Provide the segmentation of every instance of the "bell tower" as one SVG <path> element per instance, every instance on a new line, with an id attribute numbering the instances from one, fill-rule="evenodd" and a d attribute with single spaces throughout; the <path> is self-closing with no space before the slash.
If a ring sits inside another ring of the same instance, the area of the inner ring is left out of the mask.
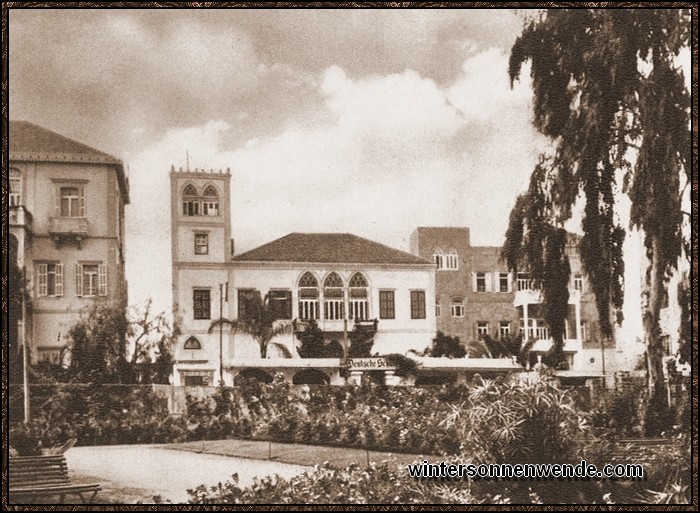
<path id="1" fill-rule="evenodd" d="M 222 344 L 219 332 L 209 335 L 208 331 L 212 321 L 222 316 L 228 318 L 228 306 L 225 295 L 229 276 L 229 263 L 232 259 L 230 192 L 231 170 L 176 170 L 173 165 L 170 172 L 171 194 L 171 234 L 173 317 L 180 330 L 180 335 L 174 350 L 175 361 L 173 383 L 177 385 L 217 385 L 221 378 L 219 374 L 220 362 L 227 360 L 226 350 L 229 341 Z"/>

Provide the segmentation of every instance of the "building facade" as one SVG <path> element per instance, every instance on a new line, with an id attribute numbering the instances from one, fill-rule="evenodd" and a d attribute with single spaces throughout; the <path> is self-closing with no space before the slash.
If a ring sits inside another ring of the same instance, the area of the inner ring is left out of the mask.
<path id="1" fill-rule="evenodd" d="M 121 160 L 31 123 L 11 120 L 9 136 L 9 221 L 10 235 L 16 241 L 18 265 L 24 270 L 26 298 L 18 328 L 19 345 L 26 339 L 33 362 L 46 360 L 59 364 L 61 352 L 68 342 L 67 333 L 79 318 L 81 312 L 98 299 L 125 306 L 127 293 L 124 271 L 125 248 L 124 241 L 124 210 L 129 201 L 128 181 Z"/>
<path id="2" fill-rule="evenodd" d="M 424 259 L 351 234 L 335 233 L 293 233 L 235 257 L 230 237 L 230 172 L 192 172 L 171 170 L 173 282 L 174 315 L 181 332 L 175 351 L 174 383 L 187 385 L 233 383 L 237 375 L 252 368 L 285 373 L 292 380 L 301 372 L 315 371 L 323 373 L 330 383 L 338 377 L 339 358 L 309 361 L 298 357 L 296 332 L 315 319 L 328 343 L 347 344 L 348 334 L 358 322 L 375 330 L 373 352 L 378 354 L 405 353 L 411 349 L 423 351 L 435 335 L 435 264 Z M 245 320 L 247 306 L 257 296 L 274 305 L 276 324 L 284 330 L 271 341 L 266 359 L 262 360 L 260 346 L 250 335 L 225 329 L 210 330 L 213 321 L 220 318 Z"/>
<path id="3" fill-rule="evenodd" d="M 548 326 L 544 320 L 541 292 L 533 287 L 530 278 L 523 272 L 513 277 L 500 257 L 501 247 L 471 246 L 469 228 L 439 227 L 418 227 L 411 236 L 411 252 L 436 263 L 436 312 L 437 329 L 448 335 L 457 336 L 465 342 L 488 336 L 494 339 L 520 335 L 526 340 L 534 340 L 532 350 L 536 355 L 545 353 L 551 345 Z M 569 299 L 564 348 L 571 370 L 594 374 L 603 372 L 604 360 L 594 295 L 587 285 L 578 254 L 573 243 L 567 250 L 571 266 L 571 281 L 569 285 Z M 614 347 L 605 347 L 605 354 L 609 361 L 614 357 Z"/>

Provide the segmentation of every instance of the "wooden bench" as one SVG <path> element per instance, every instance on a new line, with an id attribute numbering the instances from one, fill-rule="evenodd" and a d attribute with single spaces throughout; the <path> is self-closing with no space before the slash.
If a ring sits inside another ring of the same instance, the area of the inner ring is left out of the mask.
<path id="1" fill-rule="evenodd" d="M 65 501 L 66 496 L 73 495 L 78 495 L 83 503 L 91 503 L 101 488 L 101 484 L 75 484 L 70 481 L 65 456 L 61 455 L 18 457 L 9 457 L 9 497 L 15 503 L 24 499 L 35 499 L 39 497 L 59 496 L 61 504 Z"/>

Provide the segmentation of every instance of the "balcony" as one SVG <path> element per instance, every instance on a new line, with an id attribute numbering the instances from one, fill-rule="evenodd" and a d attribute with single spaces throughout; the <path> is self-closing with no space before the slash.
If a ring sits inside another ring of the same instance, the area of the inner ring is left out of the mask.
<path id="1" fill-rule="evenodd" d="M 30 212 L 26 208 L 22 206 L 11 206 L 9 209 L 9 226 L 15 226 L 24 228 L 31 231 L 32 220 L 32 216 Z"/>
<path id="2" fill-rule="evenodd" d="M 80 248 L 83 239 L 87 237 L 88 233 L 88 220 L 84 217 L 50 217 L 49 233 L 58 247 L 65 242 L 77 244 Z"/>
<path id="3" fill-rule="evenodd" d="M 533 288 L 532 285 L 531 280 L 522 280 L 518 279 L 517 289 L 514 298 L 514 306 L 518 307 L 529 304 L 539 304 L 543 302 L 544 297 L 541 288 Z M 568 304 L 576 304 L 581 302 L 581 292 L 573 288 L 569 287 L 569 295 Z"/>

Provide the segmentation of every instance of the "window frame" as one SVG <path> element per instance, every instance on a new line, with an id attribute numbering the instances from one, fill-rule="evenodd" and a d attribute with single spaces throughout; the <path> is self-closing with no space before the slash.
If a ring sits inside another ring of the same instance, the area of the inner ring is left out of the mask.
<path id="1" fill-rule="evenodd" d="M 211 320 L 211 288 L 196 287 L 192 289 L 193 293 L 192 295 L 193 301 L 193 320 Z M 204 306 L 205 302 L 208 308 Z M 201 294 L 200 298 L 196 297 Z"/>
<path id="2" fill-rule="evenodd" d="M 379 290 L 379 319 L 395 319 L 395 290 Z"/>
<path id="3" fill-rule="evenodd" d="M 55 207 L 56 217 L 65 218 L 82 218 L 86 217 L 86 203 L 85 184 L 81 182 L 72 182 L 69 181 L 65 182 L 56 183 L 56 203 Z M 73 190 L 77 191 L 75 195 L 64 194 L 64 191 Z M 64 200 L 67 200 L 66 206 L 64 209 Z"/>
<path id="4" fill-rule="evenodd" d="M 412 320 L 423 319 L 427 319 L 426 310 L 426 294 L 425 290 L 410 290 L 411 318 Z"/>
<path id="5" fill-rule="evenodd" d="M 500 321 L 499 324 L 499 336 L 500 338 L 504 338 L 506 336 L 510 336 L 512 332 L 512 323 L 509 321 Z"/>
<path id="6" fill-rule="evenodd" d="M 483 293 L 488 291 L 486 272 L 475 272 L 475 278 L 476 288 L 475 292 Z M 480 283 L 483 279 L 483 288 Z"/>
<path id="7" fill-rule="evenodd" d="M 14 167 L 10 167 L 8 175 L 8 193 L 9 191 L 8 203 L 10 207 L 17 207 L 22 205 L 22 197 L 23 175 L 21 170 Z M 15 185 L 13 188 L 13 181 Z"/>
<path id="8" fill-rule="evenodd" d="M 194 232 L 194 255 L 209 255 L 209 232 Z M 204 237 L 204 244 L 198 244 L 198 238 Z M 200 248 L 204 248 L 203 250 Z"/>
<path id="9" fill-rule="evenodd" d="M 291 289 L 271 289 L 268 293 L 268 300 L 271 307 L 274 301 L 280 302 L 274 304 L 277 305 L 270 310 L 273 312 L 273 320 L 290 320 L 293 318 L 292 307 L 293 301 Z M 283 313 L 278 316 L 278 310 Z M 283 307 L 278 305 L 282 304 L 286 305 Z M 283 293 L 285 297 L 281 297 Z"/>
<path id="10" fill-rule="evenodd" d="M 497 272 L 498 280 L 498 291 L 501 293 L 507 293 L 511 292 L 511 286 L 510 273 L 506 272 Z M 505 291 L 503 286 L 505 283 Z"/>
<path id="11" fill-rule="evenodd" d="M 107 269 L 107 265 L 101 262 L 79 262 L 76 266 L 75 270 L 76 272 L 76 295 L 79 297 L 86 297 L 107 296 L 108 292 L 107 283 L 108 285 Z M 96 283 L 93 284 L 93 280 L 89 278 L 89 286 L 90 290 L 86 294 L 85 285 L 85 280 L 86 266 L 93 267 L 97 267 L 97 274 Z"/>
<path id="12" fill-rule="evenodd" d="M 456 318 L 465 318 L 465 313 L 464 298 L 457 297 L 459 298 L 452 298 L 450 308 L 451 317 Z"/>
<path id="13" fill-rule="evenodd" d="M 490 336 L 489 329 L 489 322 L 487 321 L 477 321 L 476 324 L 476 331 L 477 337 L 488 336 Z"/>
<path id="14" fill-rule="evenodd" d="M 306 270 L 300 277 L 297 285 L 298 301 L 298 316 L 301 320 L 305 321 L 313 319 L 318 320 L 320 315 L 319 300 L 320 294 L 318 280 L 312 272 Z"/>
<path id="15" fill-rule="evenodd" d="M 59 261 L 43 261 L 35 263 L 37 280 L 37 297 L 62 297 L 64 294 L 64 271 L 63 264 Z M 53 275 L 53 291 L 49 290 L 49 276 Z M 49 270 L 52 265 L 53 271 Z"/>
<path id="16" fill-rule="evenodd" d="M 191 336 L 187 338 L 183 344 L 183 350 L 200 350 L 202 349 L 202 345 L 198 338 L 194 336 Z"/>
<path id="17" fill-rule="evenodd" d="M 448 270 L 452 271 L 459 270 L 459 256 L 456 250 L 451 249 L 443 255 L 444 265 L 443 270 Z"/>

